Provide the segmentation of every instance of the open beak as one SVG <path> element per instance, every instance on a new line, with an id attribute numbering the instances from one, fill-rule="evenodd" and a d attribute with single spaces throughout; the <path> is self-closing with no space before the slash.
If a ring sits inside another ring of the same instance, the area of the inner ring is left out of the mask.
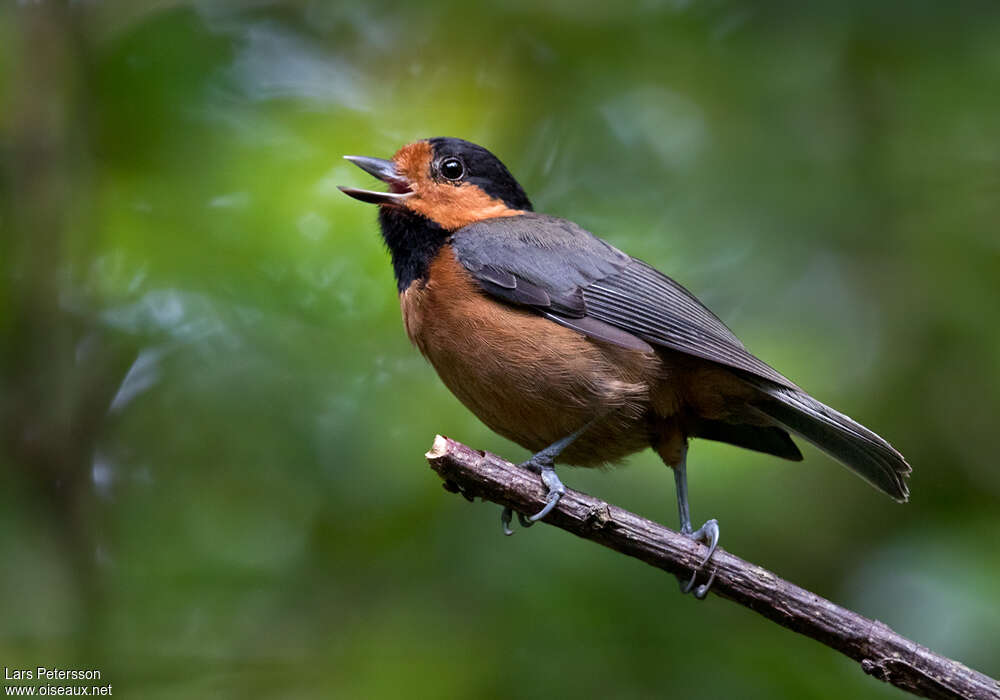
<path id="1" fill-rule="evenodd" d="M 380 192 L 341 186 L 337 187 L 346 194 L 361 201 L 376 204 L 391 204 L 400 203 L 413 195 L 409 182 L 406 178 L 397 172 L 395 165 L 392 161 L 370 157 L 356 156 L 343 156 L 348 160 L 375 177 L 390 185 L 390 192 Z"/>

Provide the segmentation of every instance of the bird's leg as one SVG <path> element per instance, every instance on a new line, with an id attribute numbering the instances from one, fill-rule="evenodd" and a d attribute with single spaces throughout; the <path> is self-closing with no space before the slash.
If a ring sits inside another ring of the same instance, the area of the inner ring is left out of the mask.
<path id="1" fill-rule="evenodd" d="M 709 549 L 708 553 L 694 571 L 691 578 L 685 585 L 682 581 L 681 590 L 685 594 L 693 591 L 696 598 L 700 600 L 706 596 L 715 576 L 714 571 L 708 581 L 695 588 L 694 584 L 698 574 L 709 560 L 717 547 L 720 535 L 720 531 L 717 520 L 711 519 L 706 522 L 695 532 L 692 528 L 688 501 L 686 471 L 686 458 L 687 450 L 686 445 L 683 449 L 680 462 L 674 469 L 677 499 L 681 534 L 707 545 Z"/>
<path id="2" fill-rule="evenodd" d="M 546 504 L 537 514 L 527 517 L 518 512 L 518 518 L 523 527 L 529 527 L 537 521 L 545 517 L 555 508 L 565 491 L 565 487 L 554 470 L 554 460 L 561 452 L 578 438 L 597 421 L 599 417 L 593 419 L 577 430 L 533 455 L 519 466 L 541 475 L 542 482 L 548 489 Z M 510 527 L 513 511 L 511 507 L 505 507 L 501 515 L 502 527 L 505 535 L 510 535 L 514 532 Z"/>

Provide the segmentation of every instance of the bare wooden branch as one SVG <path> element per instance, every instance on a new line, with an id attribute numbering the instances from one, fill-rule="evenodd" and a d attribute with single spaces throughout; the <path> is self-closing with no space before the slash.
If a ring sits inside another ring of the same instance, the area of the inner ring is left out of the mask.
<path id="1" fill-rule="evenodd" d="M 883 623 L 862 616 L 795 585 L 758 566 L 718 548 L 708 566 L 716 574 L 711 592 L 736 602 L 789 629 L 811 637 L 859 662 L 864 672 L 918 696 L 930 698 L 1000 699 L 1000 683 L 899 635 Z M 656 523 L 582 493 L 570 489 L 545 522 L 676 575 L 688 576 L 706 552 L 704 546 Z M 492 454 L 478 451 L 438 435 L 426 458 L 450 490 L 511 507 L 524 514 L 538 511 L 544 503 L 545 491 L 538 476 Z"/>

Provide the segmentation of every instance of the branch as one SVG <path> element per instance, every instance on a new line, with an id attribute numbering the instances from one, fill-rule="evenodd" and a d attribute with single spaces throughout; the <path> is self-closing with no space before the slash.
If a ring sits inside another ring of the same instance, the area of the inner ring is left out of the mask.
<path id="1" fill-rule="evenodd" d="M 895 633 L 886 625 L 836 605 L 722 549 L 717 549 L 708 566 L 716 573 L 711 592 L 738 603 L 783 626 L 817 640 L 859 662 L 866 673 L 916 695 L 929 698 L 1000 699 L 1000 683 L 953 660 L 943 657 Z M 568 489 L 557 507 L 544 521 L 676 575 L 688 577 L 705 553 L 705 547 L 665 527 L 580 492 Z M 433 470 L 445 481 L 445 487 L 471 498 L 477 496 L 523 513 L 536 512 L 544 503 L 545 491 L 538 476 L 492 454 L 478 451 L 439 435 L 426 456 Z"/>

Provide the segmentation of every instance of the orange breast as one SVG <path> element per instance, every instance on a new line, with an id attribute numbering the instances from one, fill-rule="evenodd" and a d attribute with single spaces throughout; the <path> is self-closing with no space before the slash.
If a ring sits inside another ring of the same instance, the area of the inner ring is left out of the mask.
<path id="1" fill-rule="evenodd" d="M 587 466 L 612 461 L 651 444 L 646 414 L 650 407 L 650 385 L 661 373 L 660 357 L 593 341 L 527 310 L 512 307 L 487 298 L 446 245 L 430 266 L 428 279 L 414 284 L 401 294 L 402 315 L 408 336 L 433 365 L 448 388 L 491 429 L 533 451 L 544 448 L 600 415 L 602 419 L 566 451 L 560 461 Z"/>

